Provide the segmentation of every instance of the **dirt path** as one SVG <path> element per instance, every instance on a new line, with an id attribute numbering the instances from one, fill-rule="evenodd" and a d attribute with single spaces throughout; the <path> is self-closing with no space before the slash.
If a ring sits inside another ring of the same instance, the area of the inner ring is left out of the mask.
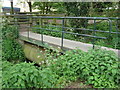
<path id="1" fill-rule="evenodd" d="M 67 86 L 64 88 L 93 88 L 92 85 L 87 85 L 83 82 L 79 80 L 75 81 L 77 82 L 73 82 L 71 83 Z"/>

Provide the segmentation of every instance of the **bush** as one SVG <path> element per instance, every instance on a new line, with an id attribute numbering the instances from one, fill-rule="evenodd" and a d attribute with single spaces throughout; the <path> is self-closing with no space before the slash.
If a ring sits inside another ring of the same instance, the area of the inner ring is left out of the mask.
<path id="1" fill-rule="evenodd" d="M 2 77 L 3 80 L 2 85 L 3 83 L 3 88 L 15 88 L 24 87 L 22 88 L 30 86 L 32 87 L 31 83 L 32 84 L 34 85 L 32 86 L 36 86 L 37 82 L 38 81 L 35 81 L 36 80 L 39 80 L 34 76 L 38 76 L 39 74 L 37 69 L 33 66 L 32 67 L 33 64 L 22 63 L 10 66 L 9 64 L 11 63 L 9 63 L 3 62 L 3 68 L 4 66 L 3 71 L 3 76 L 2 74 L 3 78 Z M 4 70 L 4 68 L 9 68 L 9 70 Z M 33 80 L 33 78 L 35 78 L 34 80 L 34 81 Z"/>
<path id="2" fill-rule="evenodd" d="M 22 48 L 22 47 L 18 42 L 17 40 L 19 35 L 18 32 L 18 30 L 16 26 L 12 26 L 5 24 L 2 29 L 2 40 L 3 38 L 2 43 L 2 59 L 5 60 L 9 60 L 7 61 L 14 60 L 24 60 L 25 59 L 24 54 Z"/>
<path id="3" fill-rule="evenodd" d="M 103 33 L 99 32 L 96 32 L 96 36 L 102 37 L 106 37 L 109 39 L 105 40 L 101 39 L 95 41 L 97 42 L 94 42 L 98 45 L 112 48 L 119 49 L 120 49 L 120 39 L 119 41 L 120 37 L 120 34 L 114 34 L 105 33 L 101 32 Z M 96 30 L 109 31 L 109 23 L 107 21 L 103 21 L 101 22 L 96 25 Z M 112 31 L 110 32 L 117 32 L 116 29 L 116 26 L 117 24 L 114 20 L 112 23 Z M 88 28 L 94 29 L 94 27 L 90 25 L 89 24 Z M 111 35 L 111 37 L 108 36 Z M 118 32 L 119 33 L 119 30 Z"/>
<path id="4" fill-rule="evenodd" d="M 72 81 L 77 81 L 75 80 L 80 79 L 87 82 L 85 83 L 87 84 L 91 84 L 96 88 L 114 88 L 118 87 L 120 79 L 120 62 L 118 61 L 118 57 L 111 51 L 109 51 L 97 49 L 95 50 L 91 50 L 87 52 L 84 52 L 80 50 L 76 50 L 68 51 L 63 55 L 61 56 L 57 56 L 57 58 L 55 59 L 51 59 L 52 57 L 50 56 L 46 62 L 45 61 L 46 65 L 44 64 L 40 66 L 42 67 L 36 67 L 32 64 L 34 63 L 21 63 L 13 65 L 13 64 L 7 62 L 3 62 L 3 87 L 7 88 L 12 87 L 29 88 L 27 87 L 46 88 L 56 88 L 63 87 L 68 83 Z"/>
<path id="5" fill-rule="evenodd" d="M 86 81 L 87 84 L 91 84 L 96 88 L 113 88 L 117 87 L 118 84 L 120 79 L 120 62 L 119 62 L 117 57 L 112 51 L 100 50 L 96 49 L 98 50 L 90 50 L 90 51 L 86 53 L 87 52 L 83 52 L 80 50 L 75 50 L 66 52 L 64 56 L 60 56 L 59 58 L 54 60 L 50 62 L 51 64 L 49 65 L 48 63 L 50 69 L 56 73 L 59 77 L 63 77 L 68 81 L 66 82 L 73 81 L 74 81 L 79 78 Z"/>
<path id="6" fill-rule="evenodd" d="M 43 70 L 34 66 L 34 63 L 26 63 L 26 62 L 13 65 L 9 62 L 7 61 L 3 61 L 3 69 L 2 74 L 3 72 L 2 79 L 3 80 L 2 83 L 3 88 L 27 88 L 31 87 L 36 88 L 51 88 L 55 87 L 54 88 L 58 86 L 57 83 L 58 81 L 58 83 L 60 82 L 56 79 L 58 79 L 58 75 L 57 75 L 52 71 L 48 68 L 43 69 Z"/>
<path id="7" fill-rule="evenodd" d="M 15 40 L 9 39 L 5 39 L 4 41 L 3 39 L 2 46 L 2 50 L 3 48 L 2 55 L 2 59 L 5 60 L 11 61 L 12 60 L 24 60 L 25 59 L 24 54 L 22 48 L 22 46 Z"/>
<path id="8" fill-rule="evenodd" d="M 2 38 L 3 40 L 7 38 L 13 39 L 17 39 L 19 36 L 19 34 L 17 26 L 10 25 L 4 24 L 2 28 Z"/>
<path id="9" fill-rule="evenodd" d="M 118 85 L 120 77 L 119 78 L 120 74 L 120 65 L 119 67 L 120 62 L 118 60 L 117 56 L 112 52 L 104 50 L 92 50 L 88 52 L 86 56 L 85 54 L 84 58 L 83 56 L 79 62 L 81 69 L 80 68 L 81 73 L 80 74 L 79 73 L 80 77 L 84 77 L 87 82 L 87 83 L 92 84 L 93 84 L 94 87 L 99 88 L 97 87 L 102 88 L 114 88 Z"/>

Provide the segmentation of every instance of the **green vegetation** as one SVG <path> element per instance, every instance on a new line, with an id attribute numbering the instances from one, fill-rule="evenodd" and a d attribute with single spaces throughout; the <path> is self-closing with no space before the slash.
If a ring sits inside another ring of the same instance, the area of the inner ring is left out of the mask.
<path id="1" fill-rule="evenodd" d="M 61 77 L 63 77 L 65 78 L 67 82 L 72 81 L 74 81 L 79 78 L 83 80 L 86 80 L 86 83 L 91 84 L 95 87 L 98 88 L 115 88 L 117 84 L 118 86 L 119 80 L 119 74 L 120 66 L 118 66 L 120 62 L 119 63 L 118 59 L 114 53 L 109 51 L 102 50 L 96 49 L 98 50 L 91 50 L 87 53 L 80 50 L 67 51 L 65 54 L 65 55 L 58 57 L 57 59 L 51 60 L 51 64 L 48 67 L 55 72 Z"/>
<path id="2" fill-rule="evenodd" d="M 118 16 L 119 18 L 119 14 L 117 10 L 119 10 L 119 4 L 120 6 L 119 2 L 34 2 L 32 5 L 32 9 L 37 9 L 41 11 L 38 11 L 42 14 L 63 14 L 63 13 L 68 16 L 84 16 L 99 17 L 101 16 L 106 17 L 114 17 Z"/>
<path id="3" fill-rule="evenodd" d="M 3 85 L 3 88 L 26 88 L 30 87 L 41 88 L 51 88 L 56 86 L 54 86 L 57 82 L 56 83 L 57 79 L 57 75 L 54 74 L 54 72 L 52 72 L 48 69 L 47 68 L 43 70 L 40 70 L 40 68 L 35 67 L 33 63 L 25 63 L 27 62 L 19 63 L 14 65 L 9 62 L 5 61 L 3 61 L 3 83 L 2 81 Z"/>
<path id="4" fill-rule="evenodd" d="M 49 56 L 47 61 L 39 67 L 35 67 L 33 63 L 26 63 L 26 62 L 15 64 L 14 65 L 9 62 L 5 61 L 3 63 L 3 87 L 12 88 L 12 87 L 21 88 L 33 87 L 40 88 L 56 88 L 63 87 L 67 85 L 67 83 L 75 81 L 78 79 L 80 79 L 87 82 L 85 83 L 93 85 L 93 87 L 98 88 L 114 88 L 118 87 L 120 72 L 120 61 L 119 63 L 118 58 L 113 52 L 102 50 L 96 49 L 98 50 L 91 50 L 87 53 L 80 50 L 76 50 L 68 51 L 65 53 L 65 55 L 60 56 L 54 59 L 50 56 L 52 55 Z"/>
<path id="5" fill-rule="evenodd" d="M 99 33 L 101 32 L 96 32 L 95 35 L 101 37 L 106 37 L 109 39 L 105 40 L 100 39 L 96 40 L 95 44 L 96 43 L 98 45 L 112 48 L 119 49 L 120 49 L 120 39 L 119 41 L 120 37 L 120 34 L 116 34 L 102 33 L 103 32 Z M 96 26 L 96 30 L 109 31 L 110 30 L 108 22 L 104 21 L 105 22 L 98 23 Z M 119 32 L 119 28 L 117 31 L 116 25 L 117 25 L 115 21 L 113 21 L 112 24 L 112 28 L 111 32 Z M 88 28 L 93 29 L 93 26 L 88 26 Z"/>
<path id="6" fill-rule="evenodd" d="M 3 40 L 2 45 L 3 43 L 3 50 L 2 54 L 3 58 L 2 73 L 2 84 L 3 88 L 27 88 L 31 87 L 38 88 L 55 88 L 66 87 L 70 82 L 74 82 L 78 80 L 86 81 L 85 82 L 86 84 L 91 85 L 96 88 L 117 88 L 120 82 L 119 83 L 120 77 L 120 63 L 118 57 L 112 51 L 100 50 L 102 49 L 91 50 L 87 52 L 84 52 L 80 50 L 76 50 L 66 51 L 63 56 L 58 52 L 52 52 L 48 50 L 46 52 L 46 59 L 43 63 L 42 61 L 40 67 L 34 65 L 36 64 L 32 63 L 28 63 L 23 60 L 25 60 L 23 52 L 21 45 L 17 42 L 18 37 L 18 33 L 17 28 L 13 27 L 15 26 L 4 25 L 3 30 L 2 28 L 3 33 L 2 34 Z M 18 60 L 20 62 L 15 62 Z M 57 36 L 60 34 L 56 35 L 56 32 L 55 35 Z"/>
<path id="7" fill-rule="evenodd" d="M 120 38 L 119 34 L 112 34 L 100 32 L 95 32 L 95 36 L 101 37 L 105 37 L 109 38 L 105 40 L 101 39 L 95 39 L 95 44 L 98 45 L 112 48 L 119 49 L 120 49 L 120 45 L 119 42 L 120 44 L 119 36 Z M 64 37 L 66 39 L 72 40 L 79 41 L 86 43 L 92 43 L 93 39 L 94 38 L 79 36 L 77 35 L 67 34 L 65 32 Z M 56 37 L 61 37 L 61 32 L 56 32 L 45 30 L 39 29 L 35 29 L 35 27 L 32 31 L 36 33 L 40 33 L 41 35 L 41 33 L 46 35 L 50 35 Z M 97 23 L 96 28 L 96 30 L 109 31 L 109 25 L 107 21 L 105 21 Z M 58 27 L 53 27 L 49 25 L 50 26 L 45 25 L 43 26 L 42 27 L 42 28 L 58 31 L 62 31 L 62 28 Z M 93 32 L 91 31 L 85 31 L 79 30 L 79 34 L 82 34 L 93 35 Z M 116 24 L 114 21 L 112 24 L 112 32 L 116 32 Z M 75 31 L 75 29 L 64 29 L 65 31 L 74 33 Z M 89 25 L 88 24 L 87 29 L 94 29 L 94 27 L 93 27 L 94 25 Z M 37 26 L 33 26 L 36 27 L 41 27 L 40 25 L 35 25 Z M 111 37 L 108 36 L 112 35 L 111 36 Z"/>
<path id="8" fill-rule="evenodd" d="M 120 84 L 120 62 L 118 57 L 115 53 L 111 51 L 101 50 L 100 48 L 96 49 L 92 49 L 87 52 L 84 52 L 78 49 L 74 50 L 70 50 L 65 52 L 61 54 L 60 52 L 50 50 L 46 50 L 44 54 L 45 55 L 41 54 L 41 55 L 46 57 L 45 58 L 46 60 L 40 62 L 40 66 L 38 66 L 33 62 L 31 63 L 24 60 L 26 60 L 24 54 L 22 46 L 18 43 L 19 37 L 18 29 L 17 27 L 13 25 L 11 26 L 6 24 L 6 20 L 4 24 L 3 22 L 2 31 L 2 61 L 3 59 L 2 66 L 2 87 L 5 88 L 62 88 L 66 87 L 69 83 L 74 82 L 79 80 L 83 82 L 87 85 L 91 85 L 95 88 L 119 88 Z M 63 13 L 63 12 L 68 15 L 71 16 L 104 16 L 118 16 L 117 14 L 113 14 L 113 11 L 118 11 L 118 9 L 114 9 L 118 6 L 118 3 L 113 3 L 111 2 L 107 3 L 100 2 L 92 3 L 74 2 L 70 3 L 70 2 L 55 3 L 49 2 L 50 3 L 42 2 L 34 2 L 33 7 L 40 9 L 43 14 L 57 13 L 58 15 L 58 12 Z M 96 32 L 95 35 L 98 36 L 105 37 L 109 37 L 109 39 L 107 40 L 96 40 L 95 42 L 97 45 L 106 46 L 108 47 L 120 49 L 119 43 L 120 45 L 119 35 L 113 34 L 110 35 L 105 33 L 100 33 Z M 91 43 L 92 39 L 91 38 L 74 35 L 68 34 L 64 34 L 64 38 L 83 42 L 87 43 Z M 85 28 L 84 22 L 88 23 L 87 22 L 88 21 L 81 21 L 77 20 L 73 22 L 71 19 L 68 26 L 73 27 Z M 61 37 L 61 33 L 59 32 L 55 32 L 39 30 L 33 29 L 33 32 L 40 33 L 57 37 Z M 96 27 L 97 30 L 102 30 L 107 31 L 109 30 L 107 22 L 100 22 Z M 89 31 L 76 31 L 76 29 L 65 29 L 65 31 L 74 32 L 82 34 L 86 34 L 93 35 L 93 32 Z M 57 27 L 58 28 L 54 27 L 43 26 L 42 28 L 57 30 L 62 31 L 62 29 Z M 116 26 L 115 22 L 113 22 L 112 31 L 116 31 Z M 91 29 L 93 29 L 93 25 L 89 25 L 87 24 L 86 28 Z M 30 11 L 32 11 L 31 6 L 32 3 L 28 2 L 30 9 Z M 42 58 L 38 57 L 36 57 L 40 60 Z M 39 56 L 40 53 L 36 52 Z M 41 27 L 39 26 L 33 26 L 36 27 Z M 83 86 L 82 82 L 80 85 Z M 107 14 L 108 10 L 110 12 Z M 31 58 L 34 55 L 32 54 Z M 109 8 L 112 7 L 112 9 Z M 56 10 L 58 11 L 53 11 Z"/>
<path id="9" fill-rule="evenodd" d="M 4 26 L 3 24 L 2 33 L 2 40 L 3 38 L 2 43 L 2 60 L 9 60 L 7 61 L 16 60 L 24 60 L 25 58 L 24 59 L 24 54 L 22 48 L 22 47 L 18 42 L 17 40 L 18 36 L 18 28 L 17 30 L 16 26 L 12 26 L 5 24 Z"/>
<path id="10" fill-rule="evenodd" d="M 45 14 L 56 13 L 64 13 L 65 11 L 64 7 L 63 2 L 34 2 L 32 6 L 34 10 L 35 9 L 36 9 L 40 10 L 41 14 Z"/>
<path id="11" fill-rule="evenodd" d="M 44 15 L 46 11 L 46 14 L 55 14 L 53 13 L 57 12 L 57 14 L 63 13 L 66 15 L 64 16 L 82 17 L 119 17 L 120 6 L 120 2 L 61 2 L 57 3 L 51 2 L 48 3 L 44 2 L 34 2 L 33 5 L 33 7 L 39 9 Z M 97 41 L 95 38 L 95 44 L 102 46 L 110 47 L 111 48 L 120 49 L 120 39 L 119 41 L 120 36 L 116 34 L 111 34 L 111 36 L 110 38 L 108 33 L 100 33 L 96 32 L 95 34 L 96 36 L 109 37 L 109 39 L 105 40 L 101 40 L 97 39 Z M 93 29 L 93 26 L 88 24 L 88 20 L 81 19 L 83 20 L 77 19 L 71 19 L 66 23 L 70 23 L 69 24 L 68 26 L 78 28 L 89 28 Z M 77 36 L 68 34 L 64 34 L 64 37 L 67 39 L 79 41 L 87 43 L 93 43 L 90 41 L 94 41 L 94 39 L 86 37 Z M 102 22 L 97 24 L 96 29 L 98 30 L 109 31 L 109 26 L 107 22 L 108 21 Z M 82 34 L 86 34 L 93 35 L 93 32 L 89 31 L 83 31 L 76 29 L 68 29 L 65 31 L 69 31 Z M 46 30 L 42 31 L 43 34 L 50 35 L 57 37 L 61 37 L 61 33 L 57 32 L 45 31 Z M 115 31 L 116 33 L 116 26 L 118 23 L 118 31 L 119 33 L 119 29 L 120 23 L 119 25 L 120 20 L 119 19 L 117 24 L 115 21 L 115 20 L 111 23 L 113 24 L 112 31 Z M 60 30 L 61 32 L 61 28 L 47 27 L 46 26 L 42 28 L 44 28 L 56 30 Z M 36 32 L 40 33 L 42 32 L 38 30 Z M 61 12 L 59 13 L 59 9 L 61 9 Z M 53 10 L 55 9 L 56 11 Z"/>

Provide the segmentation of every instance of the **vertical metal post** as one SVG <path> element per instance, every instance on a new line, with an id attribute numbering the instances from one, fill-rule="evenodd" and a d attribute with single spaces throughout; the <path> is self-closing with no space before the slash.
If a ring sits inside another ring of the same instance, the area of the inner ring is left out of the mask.
<path id="1" fill-rule="evenodd" d="M 109 18 L 109 37 L 111 37 L 112 26 L 112 22 Z"/>
<path id="2" fill-rule="evenodd" d="M 18 27 L 17 27 L 19 31 L 18 33 L 20 33 L 20 26 L 18 22 L 18 18 L 16 18 L 16 23 Z"/>
<path id="3" fill-rule="evenodd" d="M 115 48 L 116 50 L 118 43 L 119 39 L 118 28 L 118 20 L 116 20 L 116 33 L 117 31 L 116 36 Z"/>
<path id="4" fill-rule="evenodd" d="M 31 27 L 29 27 L 28 30 L 28 40 L 29 38 L 29 32 Z M 29 18 L 29 22 L 28 25 L 30 22 L 30 18 L 28 17 L 26 18 Z M 29 26 L 31 26 L 30 24 Z"/>
<path id="5" fill-rule="evenodd" d="M 87 18 L 86 20 L 85 18 L 85 28 L 87 28 L 88 22 Z M 87 30 L 86 29 L 86 31 L 87 31 Z"/>
<path id="6" fill-rule="evenodd" d="M 112 26 L 112 22 L 109 18 L 108 23 L 109 21 L 109 34 L 108 41 L 110 44 L 111 36 Z"/>
<path id="7" fill-rule="evenodd" d="M 95 36 L 96 32 L 95 34 L 96 26 L 96 20 L 94 18 L 94 27 L 93 36 Z M 95 38 L 93 38 L 93 50 L 95 47 Z"/>
<path id="8" fill-rule="evenodd" d="M 87 29 L 87 21 L 89 20 L 85 19 L 85 29 Z M 86 34 L 88 34 L 88 31 L 86 30 L 83 32 Z M 85 41 L 87 41 L 87 37 L 85 37 Z"/>
<path id="9" fill-rule="evenodd" d="M 16 24 L 15 15 L 14 17 L 13 15 L 14 23 L 14 27 Z"/>
<path id="10" fill-rule="evenodd" d="M 63 45 L 64 33 L 64 19 L 62 19 L 62 31 L 61 44 L 61 49 L 63 49 Z"/>
<path id="11" fill-rule="evenodd" d="M 13 20 L 15 26 L 16 23 L 15 16 L 13 16 Z"/>
<path id="12" fill-rule="evenodd" d="M 43 30 L 44 29 L 40 29 L 41 35 L 41 39 L 43 45 Z M 43 26 L 43 22 L 41 17 L 40 19 L 40 27 L 42 28 Z"/>

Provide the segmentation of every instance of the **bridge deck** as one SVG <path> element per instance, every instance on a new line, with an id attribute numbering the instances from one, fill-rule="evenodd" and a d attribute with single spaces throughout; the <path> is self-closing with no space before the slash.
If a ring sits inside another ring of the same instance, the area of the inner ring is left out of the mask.
<path id="1" fill-rule="evenodd" d="M 93 47 L 93 45 L 92 44 L 88 44 L 76 41 L 65 39 L 64 39 L 63 43 L 63 47 L 67 49 L 74 49 L 78 48 L 84 51 L 87 51 Z M 45 35 L 43 35 L 43 41 L 48 44 L 57 46 L 58 47 L 62 46 L 61 45 L 61 38 L 51 36 Z M 41 34 L 33 33 L 34 32 L 29 32 L 29 38 L 33 40 L 37 40 L 37 41 L 41 42 Z M 110 50 L 114 51 L 118 56 L 118 51 L 120 51 L 120 50 L 118 50 L 110 48 L 104 47 L 100 47 L 103 49 Z M 22 37 L 27 38 L 28 36 L 28 32 L 20 32 L 20 37 Z"/>

